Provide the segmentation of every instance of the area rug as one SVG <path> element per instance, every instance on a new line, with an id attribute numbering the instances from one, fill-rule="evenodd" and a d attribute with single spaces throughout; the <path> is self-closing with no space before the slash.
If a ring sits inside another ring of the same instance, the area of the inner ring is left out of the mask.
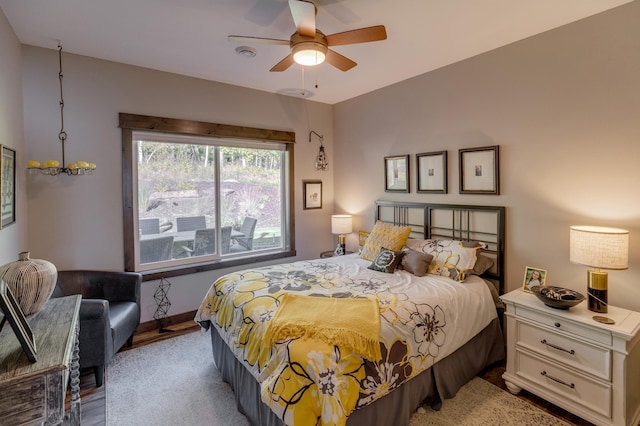
<path id="1" fill-rule="evenodd" d="M 237 411 L 233 394 L 229 386 L 223 382 L 213 363 L 210 337 L 208 333 L 194 332 L 117 354 L 109 367 L 106 377 L 107 411 L 107 426 L 150 425 L 159 426 L 172 425 L 249 426 L 248 420 Z M 480 378 L 475 378 L 461 388 L 455 398 L 444 401 L 441 411 L 434 411 L 429 408 L 419 408 L 410 420 L 410 426 L 432 425 L 437 426 L 532 425 L 566 426 L 566 423 Z"/>
<path id="2" fill-rule="evenodd" d="M 470 426 L 505 426 L 509 425 L 530 426 L 568 426 L 566 422 L 528 403 L 480 378 L 476 377 L 460 389 L 454 398 L 445 400 L 440 411 L 434 411 L 429 407 L 420 407 L 411 417 L 409 426 L 457 426 L 461 425 Z"/>
<path id="3" fill-rule="evenodd" d="M 213 362 L 210 333 L 193 332 L 127 351 L 118 353 L 110 363 L 106 376 L 106 412 L 107 426 L 141 426 L 152 425 L 156 426 L 199 425 L 222 426 L 249 426 L 248 420 L 237 411 L 234 397 L 231 388 L 223 382 Z"/>

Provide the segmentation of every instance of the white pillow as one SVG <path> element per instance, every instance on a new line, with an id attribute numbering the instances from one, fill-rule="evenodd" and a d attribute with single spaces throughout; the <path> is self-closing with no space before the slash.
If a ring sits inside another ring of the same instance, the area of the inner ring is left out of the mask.
<path id="1" fill-rule="evenodd" d="M 415 240 L 410 242 L 409 248 L 418 251 L 432 255 L 433 259 L 429 267 L 427 273 L 450 278 L 461 282 L 465 280 L 467 275 L 476 265 L 478 250 L 486 246 L 482 243 L 453 240 L 425 239 L 427 240 Z"/>

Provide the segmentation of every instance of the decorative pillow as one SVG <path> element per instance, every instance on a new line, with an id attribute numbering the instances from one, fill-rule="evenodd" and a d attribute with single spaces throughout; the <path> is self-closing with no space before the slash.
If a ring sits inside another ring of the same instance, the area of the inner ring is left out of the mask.
<path id="1" fill-rule="evenodd" d="M 487 255 L 482 253 L 483 252 L 478 252 L 477 256 L 477 260 L 473 268 L 469 273 L 476 275 L 481 275 L 492 268 L 494 264 L 494 260 Z"/>
<path id="2" fill-rule="evenodd" d="M 379 253 L 376 257 L 372 263 L 368 268 L 376 271 L 388 273 L 393 273 L 400 262 L 403 256 L 403 252 L 390 250 L 382 247 Z"/>
<path id="3" fill-rule="evenodd" d="M 427 274 L 428 268 L 433 259 L 432 255 L 411 249 L 407 249 L 404 253 L 399 267 L 414 275 L 419 277 L 423 276 Z"/>
<path id="4" fill-rule="evenodd" d="M 460 282 L 464 281 L 469 271 L 473 269 L 477 260 L 477 251 L 485 246 L 477 242 L 466 242 L 455 240 L 445 240 L 429 239 L 414 242 L 410 248 L 425 253 L 431 254 L 434 258 L 428 269 L 429 274 L 447 277 Z"/>
<path id="5" fill-rule="evenodd" d="M 398 226 L 391 224 L 378 221 L 374 226 L 366 240 L 360 256 L 362 259 L 374 261 L 380 250 L 383 246 L 388 249 L 394 251 L 400 251 L 406 242 L 411 230 L 411 226 Z"/>

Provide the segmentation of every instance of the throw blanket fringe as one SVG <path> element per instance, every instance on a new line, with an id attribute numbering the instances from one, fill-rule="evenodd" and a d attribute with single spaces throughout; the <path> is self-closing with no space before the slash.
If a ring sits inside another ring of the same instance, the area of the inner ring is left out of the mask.
<path id="1" fill-rule="evenodd" d="M 320 340 L 357 353 L 367 359 L 374 361 L 382 360 L 379 341 L 380 327 L 380 319 L 378 303 L 376 299 L 350 299 L 315 297 L 286 293 L 280 300 L 280 304 L 269 324 L 266 335 L 269 344 L 291 337 Z"/>

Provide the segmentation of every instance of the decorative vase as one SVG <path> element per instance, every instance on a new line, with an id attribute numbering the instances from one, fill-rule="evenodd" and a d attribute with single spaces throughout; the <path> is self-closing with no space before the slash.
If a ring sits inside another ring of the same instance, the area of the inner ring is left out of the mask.
<path id="1" fill-rule="evenodd" d="M 5 281 L 15 297 L 18 304 L 25 315 L 29 315 L 37 312 L 48 301 L 52 294 L 57 281 L 57 269 L 52 263 L 45 260 L 35 259 L 30 259 L 30 252 L 20 252 L 18 260 L 0 267 L 0 279 Z"/>

